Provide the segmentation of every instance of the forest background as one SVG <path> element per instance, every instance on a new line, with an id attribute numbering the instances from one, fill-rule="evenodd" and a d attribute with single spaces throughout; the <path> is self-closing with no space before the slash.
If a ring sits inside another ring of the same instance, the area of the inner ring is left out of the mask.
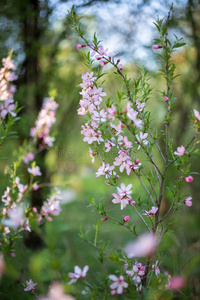
<path id="1" fill-rule="evenodd" d="M 39 160 L 42 167 L 43 181 L 62 188 L 63 197 L 62 214 L 51 223 L 47 223 L 40 232 L 25 232 L 23 246 L 16 247 L 16 259 L 11 257 L 6 260 L 10 271 L 1 279 L 1 293 L 9 290 L 9 297 L 16 297 L 17 289 L 21 294 L 22 287 L 18 282 L 27 280 L 26 275 L 31 274 L 33 281 L 37 282 L 41 293 L 46 293 L 49 282 L 63 280 L 67 283 L 68 278 L 62 276 L 73 269 L 74 264 L 83 265 L 90 263 L 91 272 L 90 276 L 96 272 L 97 262 L 95 250 L 79 238 L 80 225 L 86 230 L 93 230 L 92 226 L 99 216 L 88 207 L 89 196 L 99 199 L 108 199 L 110 191 L 105 189 L 104 180 L 94 176 L 98 164 L 91 165 L 87 144 L 83 143 L 80 132 L 81 121 L 77 114 L 80 98 L 78 85 L 81 81 L 80 75 L 88 70 L 84 65 L 84 54 L 76 49 L 76 44 L 80 42 L 74 31 L 68 17 L 73 4 L 77 15 L 83 16 L 82 22 L 86 35 L 91 37 L 95 31 L 99 39 L 111 50 L 119 51 L 126 72 L 133 77 L 137 76 L 137 66 L 144 65 L 151 77 L 151 83 L 154 88 L 150 108 L 151 112 L 158 117 L 153 121 L 159 128 L 164 112 L 158 91 L 164 86 L 164 80 L 157 76 L 159 65 L 153 54 L 152 46 L 156 31 L 153 23 L 156 19 L 166 17 L 172 1 L 140 0 L 135 1 L 93 0 L 84 1 L 44 0 L 3 0 L 0 9 L 0 59 L 7 56 L 8 52 L 13 48 L 13 58 L 16 62 L 18 78 L 15 83 L 17 90 L 15 100 L 24 107 L 20 113 L 21 121 L 15 124 L 16 138 L 12 138 L 4 145 L 0 168 L 1 180 L 0 189 L 2 195 L 6 185 L 5 166 L 12 162 L 22 140 L 27 137 L 39 111 L 44 97 L 48 96 L 50 90 L 56 89 L 57 95 L 56 100 L 59 104 L 55 126 L 56 140 L 52 149 L 40 155 Z M 180 101 L 176 102 L 174 117 L 174 145 L 179 146 L 189 139 L 186 133 L 189 125 L 188 115 L 192 108 L 199 110 L 200 88 L 200 0 L 185 0 L 183 1 L 174 1 L 174 6 L 169 33 L 185 38 L 186 46 L 174 54 L 173 60 L 177 65 L 177 74 L 180 74 L 174 85 L 174 94 Z M 160 250 L 167 257 L 162 266 L 172 273 L 179 273 L 185 266 L 185 262 L 196 256 L 200 249 L 199 229 L 200 225 L 199 214 L 200 210 L 199 193 L 199 175 L 187 188 L 187 194 L 191 190 L 194 197 L 193 206 L 189 209 L 181 209 L 172 228 L 176 233 L 167 237 Z M 195 298 L 200 292 L 199 271 L 195 261 L 192 261 L 190 279 L 191 293 Z M 112 233 L 104 231 L 102 235 L 107 235 L 118 248 L 128 241 L 128 236 L 119 234 L 121 229 L 112 224 Z M 112 71 L 109 69 L 104 89 L 109 97 L 115 97 L 119 84 L 118 80 L 108 74 Z M 40 206 L 47 193 L 47 188 L 32 193 L 32 205 Z M 198 172 L 200 165 L 198 157 L 192 161 L 194 172 Z M 24 293 L 24 299 L 31 298 L 29 294 Z M 165 198 L 166 208 L 162 206 L 164 211 L 169 204 Z M 66 287 L 70 292 L 73 287 Z"/>

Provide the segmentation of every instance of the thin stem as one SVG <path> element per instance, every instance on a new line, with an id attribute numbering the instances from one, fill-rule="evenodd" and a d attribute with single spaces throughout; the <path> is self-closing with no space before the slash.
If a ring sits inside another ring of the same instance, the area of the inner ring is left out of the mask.
<path id="1" fill-rule="evenodd" d="M 151 190 L 153 191 L 156 198 L 156 202 L 157 200 L 157 194 L 151 181 L 148 177 L 144 170 L 142 168 L 141 171 L 147 179 L 149 183 L 151 186 Z"/>
<path id="2" fill-rule="evenodd" d="M 136 208 L 135 205 L 130 204 L 134 207 L 134 208 L 137 214 L 138 214 L 142 221 L 145 225 L 149 232 L 151 233 L 151 230 L 146 222 L 142 216 Z"/>
<path id="3" fill-rule="evenodd" d="M 126 224 L 110 216 L 105 213 L 103 215 L 107 218 L 108 218 L 116 222 L 121 225 L 127 229 L 132 233 L 136 235 L 138 237 L 137 233 L 130 228 L 124 225 Z"/>
<path id="4" fill-rule="evenodd" d="M 134 171 L 134 172 L 141 183 L 146 191 L 151 200 L 153 205 L 155 205 L 155 203 L 153 197 L 152 198 L 151 194 L 146 186 L 139 175 Z"/>
<path id="5" fill-rule="evenodd" d="M 155 163 L 153 159 L 153 158 L 145 148 L 142 144 L 142 142 L 141 144 L 138 140 L 138 143 L 145 152 L 148 157 L 150 161 L 153 165 L 156 171 L 157 176 L 160 183 L 160 179 L 158 173 L 162 176 L 162 174 L 158 167 Z M 127 129 L 133 134 L 132 130 L 128 124 L 126 124 L 126 122 L 122 119 L 120 119 L 121 122 L 126 125 Z"/>

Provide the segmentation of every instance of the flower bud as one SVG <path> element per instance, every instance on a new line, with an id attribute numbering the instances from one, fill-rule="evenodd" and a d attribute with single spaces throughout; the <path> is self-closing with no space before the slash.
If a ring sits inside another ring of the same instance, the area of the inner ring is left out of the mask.
<path id="1" fill-rule="evenodd" d="M 164 98 L 165 101 L 168 101 L 169 99 L 166 95 Z"/>
<path id="2" fill-rule="evenodd" d="M 159 45 L 158 45 L 152 45 L 153 50 L 154 49 L 159 49 L 163 47 Z"/>
<path id="3" fill-rule="evenodd" d="M 123 220 L 125 222 L 129 221 L 130 219 L 130 217 L 129 216 L 125 216 Z"/>
<path id="4" fill-rule="evenodd" d="M 119 64 L 119 70 L 122 71 L 123 69 L 123 68 L 122 64 Z"/>
<path id="5" fill-rule="evenodd" d="M 80 49 L 86 46 L 87 45 L 77 44 L 76 48 L 79 50 Z"/>
<path id="6" fill-rule="evenodd" d="M 185 181 L 188 183 L 192 182 L 193 181 L 193 177 L 191 176 L 187 176 L 189 177 L 185 177 Z"/>

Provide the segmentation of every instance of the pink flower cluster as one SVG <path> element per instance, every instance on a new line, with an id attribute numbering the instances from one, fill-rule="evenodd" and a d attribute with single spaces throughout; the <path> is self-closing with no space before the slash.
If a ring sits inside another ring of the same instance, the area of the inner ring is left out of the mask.
<path id="1" fill-rule="evenodd" d="M 8 113 L 12 115 L 11 116 L 15 117 L 16 113 L 14 112 L 15 108 L 14 99 L 13 101 L 13 96 L 16 91 L 16 87 L 12 84 L 9 83 L 17 79 L 17 77 L 12 70 L 15 70 L 15 66 L 13 62 L 10 57 L 9 55 L 7 58 L 3 58 L 2 61 L 3 66 L 0 70 L 0 115 L 1 119 L 6 117 Z"/>
<path id="2" fill-rule="evenodd" d="M 59 190 L 56 193 L 54 192 L 47 201 L 45 201 L 41 209 L 41 215 L 45 216 L 47 219 L 47 220 L 51 221 L 52 219 L 49 215 L 49 214 L 54 216 L 58 216 L 59 215 L 61 211 L 60 202 L 62 200 L 61 193 Z"/>
<path id="3" fill-rule="evenodd" d="M 137 262 L 138 261 L 136 261 L 131 270 L 126 270 L 126 274 L 131 277 L 131 278 L 134 282 L 135 284 L 136 282 L 136 286 L 138 283 L 141 283 L 141 277 L 145 275 L 145 266 L 142 266 L 142 264 Z"/>
<path id="4" fill-rule="evenodd" d="M 45 98 L 43 102 L 42 108 L 35 123 L 35 127 L 31 128 L 30 135 L 35 138 L 39 138 L 43 140 L 42 141 L 41 146 L 45 146 L 50 147 L 52 146 L 55 139 L 56 138 L 50 137 L 50 129 L 55 122 L 56 121 L 55 117 L 55 113 L 57 109 L 58 105 L 52 98 Z"/>

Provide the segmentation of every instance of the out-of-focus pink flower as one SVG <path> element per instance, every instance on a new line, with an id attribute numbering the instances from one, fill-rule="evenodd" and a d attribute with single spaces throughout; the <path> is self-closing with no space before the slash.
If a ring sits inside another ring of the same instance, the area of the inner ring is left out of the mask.
<path id="1" fill-rule="evenodd" d="M 151 210 L 149 211 L 144 211 L 146 212 L 142 215 L 148 215 L 152 220 L 153 215 L 155 215 L 158 210 L 158 207 L 152 206 Z"/>
<path id="2" fill-rule="evenodd" d="M 35 207 L 33 207 L 33 212 L 36 213 L 37 213 L 37 208 Z"/>
<path id="3" fill-rule="evenodd" d="M 185 149 L 183 145 L 182 145 L 176 149 L 178 150 L 173 153 L 176 155 L 181 156 L 185 154 Z"/>
<path id="4" fill-rule="evenodd" d="M 36 285 L 37 285 L 37 283 L 33 283 L 32 279 L 28 280 L 30 281 L 26 281 L 27 287 L 23 290 L 26 291 L 33 291 L 34 290 Z"/>
<path id="5" fill-rule="evenodd" d="M 77 266 L 74 267 L 74 273 L 70 273 L 72 272 L 68 273 L 68 274 L 71 279 L 68 283 L 69 284 L 75 283 L 79 278 L 83 278 L 85 277 L 88 270 L 89 270 L 89 266 L 86 265 L 83 269 L 84 270 L 79 269 L 81 268 Z"/>
<path id="6" fill-rule="evenodd" d="M 117 295 L 118 294 L 122 294 L 123 292 L 123 288 L 127 288 L 128 286 L 128 282 L 127 284 L 124 280 L 124 278 L 121 274 L 119 277 L 119 279 L 117 276 L 113 275 L 109 275 L 109 279 L 113 281 L 114 281 L 110 286 L 110 287 L 112 290 L 116 290 Z"/>
<path id="7" fill-rule="evenodd" d="M 153 263 L 152 267 L 152 271 L 153 269 L 155 271 L 155 275 L 158 276 L 160 273 L 160 269 L 158 267 L 158 262 L 157 260 L 155 266 Z"/>
<path id="8" fill-rule="evenodd" d="M 186 284 L 186 279 L 180 276 L 176 276 L 172 277 L 169 281 L 169 282 L 167 286 L 168 289 L 173 290 L 180 290 L 184 288 Z"/>
<path id="9" fill-rule="evenodd" d="M 125 216 L 123 220 L 125 222 L 129 221 L 130 219 L 130 217 L 129 216 Z"/>
<path id="10" fill-rule="evenodd" d="M 34 159 L 35 156 L 34 153 L 31 152 L 29 153 L 25 156 L 23 160 L 25 164 L 27 164 Z"/>
<path id="11" fill-rule="evenodd" d="M 170 99 L 166 96 L 164 96 L 164 100 L 167 101 Z"/>
<path id="12" fill-rule="evenodd" d="M 10 56 L 6 57 L 8 58 L 4 58 L 2 59 L 2 63 L 5 69 L 11 69 L 15 70 L 16 68 Z"/>
<path id="13" fill-rule="evenodd" d="M 185 181 L 188 183 L 192 182 L 193 181 L 193 177 L 191 176 L 187 176 L 189 177 L 185 177 Z"/>
<path id="14" fill-rule="evenodd" d="M 156 250 L 157 244 L 158 246 L 158 241 L 153 233 L 148 233 L 150 234 L 144 234 L 138 237 L 138 239 L 134 242 L 129 243 L 125 248 L 124 250 L 128 258 L 141 257 L 148 257 L 152 255 Z"/>
<path id="15" fill-rule="evenodd" d="M 61 193 L 59 189 L 56 193 L 54 192 L 47 201 L 45 201 L 41 209 L 41 214 L 45 216 L 49 221 L 53 219 L 48 215 L 50 214 L 54 216 L 58 216 L 59 215 L 61 211 L 60 202 L 62 199 Z"/>
<path id="16" fill-rule="evenodd" d="M 4 219 L 2 220 L 2 224 L 5 226 L 11 227 L 15 229 L 20 226 L 23 226 L 24 220 L 25 220 L 24 207 L 20 206 L 15 206 L 17 207 L 11 208 L 8 211 L 8 215 L 9 219 Z"/>
<path id="17" fill-rule="evenodd" d="M 163 47 L 160 45 L 152 45 L 153 50 L 154 49 L 159 49 Z"/>
<path id="18" fill-rule="evenodd" d="M 80 49 L 84 47 L 86 47 L 86 45 L 81 44 L 77 44 L 76 48 L 79 50 Z"/>
<path id="19" fill-rule="evenodd" d="M 35 167 L 29 168 L 27 169 L 29 173 L 33 175 L 34 176 L 41 176 L 42 174 L 39 167 L 37 166 L 33 166 Z"/>
<path id="20" fill-rule="evenodd" d="M 191 196 L 189 197 L 186 198 L 186 200 L 185 198 L 183 202 L 188 206 L 190 206 L 188 207 L 192 206 L 192 200 L 191 202 L 192 198 Z"/>
<path id="21" fill-rule="evenodd" d="M 39 189 L 39 185 L 36 183 L 34 183 L 32 187 L 33 190 L 35 191 Z"/>
<path id="22" fill-rule="evenodd" d="M 198 111 L 194 109 L 193 112 L 194 110 L 194 114 L 198 122 L 199 120 L 200 122 L 200 115 L 199 111 Z"/>
<path id="23" fill-rule="evenodd" d="M 62 285 L 58 283 L 53 283 L 50 288 L 49 291 L 48 295 L 43 297 L 44 296 L 39 297 L 39 300 L 75 300 L 75 298 L 70 295 L 66 295 L 64 292 Z"/>

